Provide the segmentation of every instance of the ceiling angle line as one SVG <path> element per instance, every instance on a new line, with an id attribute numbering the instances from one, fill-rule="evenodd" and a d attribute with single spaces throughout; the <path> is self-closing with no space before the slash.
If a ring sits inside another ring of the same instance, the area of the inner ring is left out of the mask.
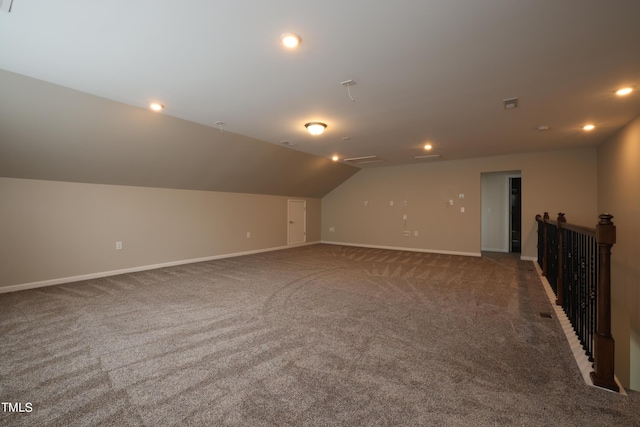
<path id="1" fill-rule="evenodd" d="M 355 81 L 351 79 L 350 80 L 344 81 L 340 83 L 342 85 L 346 87 L 347 89 L 348 95 L 352 102 L 354 103 L 356 102 L 352 95 L 351 94 L 350 90 L 350 86 L 355 85 Z"/>

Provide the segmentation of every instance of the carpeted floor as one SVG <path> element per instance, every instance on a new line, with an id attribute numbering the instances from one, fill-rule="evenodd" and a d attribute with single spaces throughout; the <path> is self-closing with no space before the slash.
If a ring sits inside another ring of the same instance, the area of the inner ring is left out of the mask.
<path id="1" fill-rule="evenodd" d="M 553 311 L 532 264 L 506 254 L 491 254 L 478 258 L 325 245 L 305 247 L 149 271 L 0 295 L 0 401 L 32 403 L 31 413 L 0 412 L 1 426 L 107 426 L 281 426 L 286 425 L 357 426 L 440 426 L 640 426 L 640 393 L 632 392 L 626 397 L 585 385 L 557 320 L 539 315 Z"/>

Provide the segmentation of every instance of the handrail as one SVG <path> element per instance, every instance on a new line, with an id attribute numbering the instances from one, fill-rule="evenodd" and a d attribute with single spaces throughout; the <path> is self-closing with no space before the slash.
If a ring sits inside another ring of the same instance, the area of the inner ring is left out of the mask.
<path id="1" fill-rule="evenodd" d="M 551 220 L 547 211 L 544 216 L 536 215 L 535 219 L 538 224 L 538 263 L 556 295 L 556 304 L 561 306 L 569 318 L 587 354 L 594 359 L 594 371 L 590 373 L 593 384 L 610 390 L 619 391 L 614 372 L 614 340 L 611 334 L 611 287 L 610 280 L 611 264 L 610 260 L 611 248 L 616 242 L 616 228 L 611 220 L 613 216 L 605 213 L 599 216 L 600 220 L 595 229 L 567 223 L 563 212 L 559 213 L 557 220 Z"/>

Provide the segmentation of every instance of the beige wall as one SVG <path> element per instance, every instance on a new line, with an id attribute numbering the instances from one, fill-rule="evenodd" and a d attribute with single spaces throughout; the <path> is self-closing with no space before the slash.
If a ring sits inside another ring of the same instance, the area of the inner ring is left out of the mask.
<path id="1" fill-rule="evenodd" d="M 0 287 L 31 284 L 73 277 L 227 254 L 287 246 L 287 197 L 188 190 L 182 190 L 0 178 Z M 320 241 L 320 199 L 298 198 L 307 201 L 307 242 Z M 115 251 L 115 241 L 123 241 L 123 250 Z M 246 237 L 246 232 L 251 232 L 251 238 Z"/>
<path id="2" fill-rule="evenodd" d="M 640 117 L 638 117 L 609 141 L 598 148 L 598 211 L 610 213 L 615 216 L 613 220 L 617 227 L 617 241 L 612 251 L 612 319 L 613 335 L 616 342 L 616 372 L 623 385 L 640 391 L 640 191 Z"/>
<path id="3" fill-rule="evenodd" d="M 522 179 L 523 257 L 537 257 L 534 215 L 547 210 L 554 218 L 560 211 L 565 212 L 570 223 L 594 227 L 597 221 L 597 204 L 596 195 L 597 169 L 596 148 L 591 148 L 453 161 L 445 161 L 405 166 L 366 169 L 353 176 L 322 199 L 322 241 L 467 254 L 479 254 L 481 249 L 481 173 L 521 170 Z M 403 214 L 407 214 L 406 229 L 411 232 L 411 237 L 402 236 L 405 228 Z M 454 206 L 447 206 L 447 200 L 454 200 Z M 460 213 L 460 207 L 465 207 L 465 213 Z M 464 199 L 459 199 L 459 194 L 464 194 Z M 394 200 L 393 208 L 388 204 Z"/>

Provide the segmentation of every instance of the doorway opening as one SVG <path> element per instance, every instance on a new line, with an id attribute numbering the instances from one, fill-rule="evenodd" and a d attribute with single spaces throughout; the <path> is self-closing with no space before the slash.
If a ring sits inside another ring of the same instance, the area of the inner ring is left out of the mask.
<path id="1" fill-rule="evenodd" d="M 522 247 L 522 224 L 521 220 L 522 212 L 522 186 L 521 171 L 515 170 L 514 171 L 488 172 L 481 174 L 481 197 L 482 201 L 481 220 L 481 250 L 486 252 L 521 253 Z"/>
<path id="2" fill-rule="evenodd" d="M 521 252 L 522 245 L 521 238 L 522 232 L 521 215 L 522 211 L 521 204 L 521 177 L 509 177 L 509 189 L 510 195 L 509 202 L 510 204 L 509 208 L 510 216 L 509 214 L 510 246 L 509 251 L 519 253 Z"/>

